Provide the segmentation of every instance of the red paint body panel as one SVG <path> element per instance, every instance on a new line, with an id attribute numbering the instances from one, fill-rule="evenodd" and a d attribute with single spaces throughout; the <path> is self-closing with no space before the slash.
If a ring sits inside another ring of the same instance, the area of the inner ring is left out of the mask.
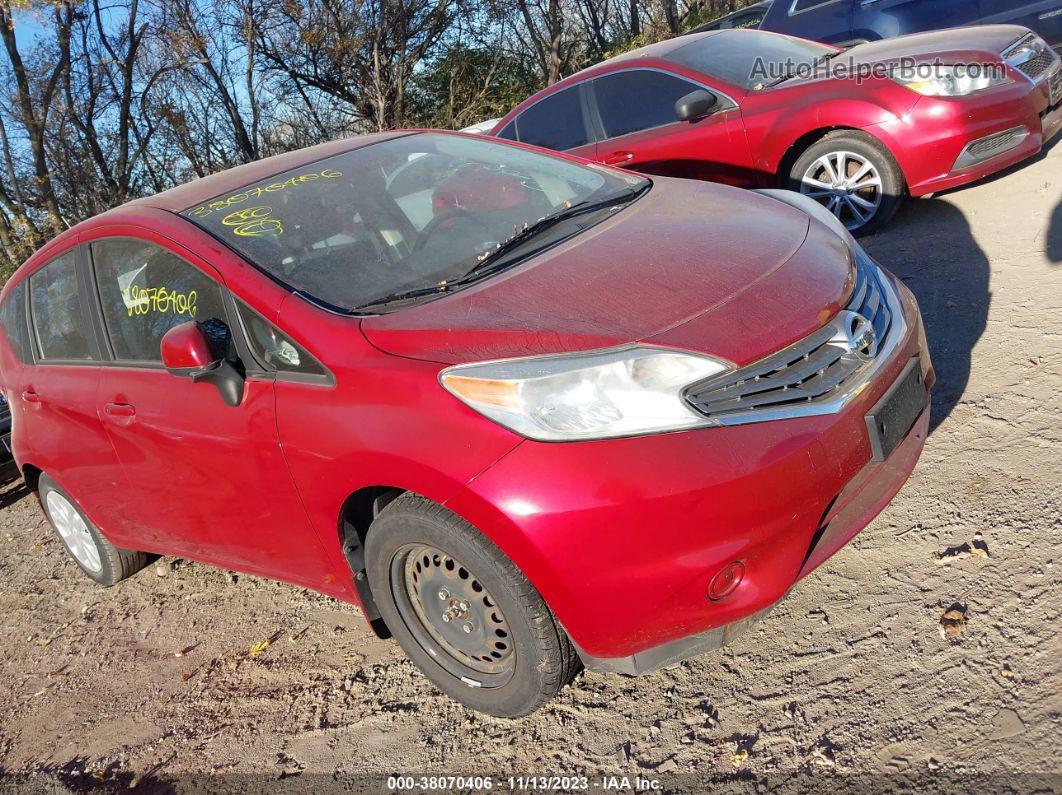
<path id="1" fill-rule="evenodd" d="M 495 540 L 531 578 L 579 646 L 594 657 L 620 657 L 743 618 L 775 603 L 825 554 L 803 564 L 816 531 L 835 497 L 846 508 L 833 525 L 830 539 L 848 541 L 877 514 L 905 482 L 925 442 L 928 407 L 906 441 L 884 464 L 872 464 L 864 417 L 912 357 L 920 354 L 917 327 L 909 327 L 905 340 L 874 385 L 837 415 L 570 445 L 525 442 L 446 504 Z M 706 600 L 709 579 L 731 560 L 744 560 L 747 572 L 736 592 L 718 604 Z M 917 317 L 913 296 L 901 287 L 905 303 Z"/>
<path id="2" fill-rule="evenodd" d="M 468 289 L 393 314 L 361 318 L 331 313 L 290 292 L 172 210 L 210 197 L 234 179 L 220 176 L 109 212 L 62 235 L 21 267 L 0 297 L 66 247 L 117 234 L 148 240 L 172 250 L 278 327 L 328 368 L 327 384 L 249 375 L 239 406 L 225 406 L 212 386 L 167 373 L 161 366 L 21 364 L 0 334 L 0 384 L 11 399 L 15 459 L 55 476 L 110 539 L 121 546 L 181 556 L 298 583 L 352 602 L 360 600 L 340 540 L 341 509 L 354 491 L 379 486 L 420 493 L 472 522 L 525 571 L 581 647 L 598 657 L 623 655 L 749 615 L 771 602 L 869 522 L 905 481 L 924 442 L 926 417 L 884 464 L 873 464 L 863 416 L 920 348 L 918 307 L 901 285 L 908 336 L 863 392 L 838 414 L 604 441 L 547 444 L 529 441 L 481 416 L 441 387 L 438 374 L 448 364 L 509 356 L 565 352 L 638 342 L 702 352 L 742 365 L 775 351 L 827 324 L 852 292 L 852 252 L 835 234 L 785 203 L 727 187 L 662 178 L 637 202 L 565 243 Z M 747 575 L 736 592 L 716 604 L 705 599 L 706 584 L 719 567 L 740 557 Z M 288 155 L 241 170 L 240 181 L 262 178 L 303 161 Z M 812 536 L 831 501 L 836 516 L 822 545 L 805 561 Z M 21 400 L 23 391 L 36 391 L 39 401 Z M 132 412 L 107 411 L 107 405 L 132 407 Z"/>
<path id="3" fill-rule="evenodd" d="M 652 337 L 723 307 L 756 286 L 757 282 L 784 265 L 804 245 L 809 224 L 806 215 L 766 197 L 735 189 L 723 189 L 692 181 L 659 179 L 658 186 L 618 216 L 601 223 L 568 242 L 481 285 L 399 313 L 365 318 L 362 330 L 376 346 L 393 354 L 450 363 L 610 347 Z M 841 274 L 830 284 L 818 284 L 815 312 L 837 301 L 847 274 Z M 804 317 L 791 328 L 785 315 L 772 318 L 771 335 L 792 340 L 808 332 Z M 732 344 L 716 356 L 756 357 L 764 352 L 754 346 L 737 351 Z M 637 290 L 637 308 L 631 304 L 631 290 Z M 770 224 L 763 224 L 764 212 L 770 213 Z M 755 238 L 755 248 L 745 245 Z"/>
<path id="4" fill-rule="evenodd" d="M 861 129 L 888 147 L 902 171 L 912 197 L 970 183 L 1033 156 L 1062 126 L 1062 107 L 1041 120 L 1050 103 L 1047 80 L 1035 84 L 1014 68 L 1007 67 L 1010 83 L 954 100 L 924 97 L 885 77 L 813 77 L 793 80 L 759 91 L 749 91 L 667 59 L 669 52 L 698 38 L 686 36 L 626 53 L 568 78 L 525 100 L 497 123 L 493 133 L 501 131 L 523 110 L 552 93 L 620 70 L 650 68 L 685 77 L 732 98 L 738 107 L 689 122 L 677 122 L 637 133 L 596 142 L 595 157 L 605 163 L 618 152 L 626 156 L 622 166 L 643 173 L 710 180 L 743 187 L 787 185 L 786 165 L 808 144 L 801 143 L 834 128 Z M 1000 53 L 1027 30 L 1014 25 L 995 25 L 934 31 L 864 44 L 842 53 L 837 60 L 856 67 L 908 58 L 929 62 L 939 57 L 941 63 L 1000 63 Z M 1021 146 L 971 168 L 955 172 L 951 171 L 963 147 L 977 139 L 1023 125 L 1030 134 Z M 712 36 L 742 37 L 747 31 L 729 30 L 702 34 L 708 47 Z M 588 146 L 577 151 L 585 156 Z"/>

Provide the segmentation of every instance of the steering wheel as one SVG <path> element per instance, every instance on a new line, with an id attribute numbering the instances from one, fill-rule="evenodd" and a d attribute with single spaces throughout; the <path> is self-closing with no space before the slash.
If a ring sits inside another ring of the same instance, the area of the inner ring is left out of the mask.
<path id="1" fill-rule="evenodd" d="M 413 247 L 413 251 L 418 252 L 424 248 L 430 238 L 439 228 L 442 224 L 463 218 L 473 223 L 485 231 L 490 231 L 486 224 L 469 211 L 456 207 L 452 207 L 444 214 L 434 216 L 421 230 Z"/>

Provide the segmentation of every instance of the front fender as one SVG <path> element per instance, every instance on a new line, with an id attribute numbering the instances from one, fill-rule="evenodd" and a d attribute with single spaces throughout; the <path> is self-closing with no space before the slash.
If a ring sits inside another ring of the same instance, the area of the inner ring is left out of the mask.
<path id="1" fill-rule="evenodd" d="M 786 161 L 819 137 L 816 133 L 824 133 L 832 129 L 857 129 L 872 135 L 888 148 L 903 170 L 904 164 L 903 148 L 891 134 L 895 126 L 914 106 L 919 98 L 904 96 L 911 93 L 891 84 L 882 88 L 889 94 L 888 101 L 834 97 L 812 104 L 797 103 L 792 108 L 782 107 L 751 124 L 747 122 L 757 170 L 775 175 Z M 841 91 L 839 86 L 830 86 L 831 93 Z"/>

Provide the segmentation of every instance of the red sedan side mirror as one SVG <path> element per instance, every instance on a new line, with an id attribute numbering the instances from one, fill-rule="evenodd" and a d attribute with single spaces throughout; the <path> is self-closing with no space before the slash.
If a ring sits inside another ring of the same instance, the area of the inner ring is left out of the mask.
<path id="1" fill-rule="evenodd" d="M 214 361 L 208 343 L 199 326 L 195 321 L 189 321 L 175 326 L 165 333 L 161 341 L 161 358 L 166 369 L 172 371 L 206 367 Z"/>
<path id="2" fill-rule="evenodd" d="M 197 322 L 189 321 L 173 327 L 163 335 L 160 346 L 163 365 L 172 375 L 188 377 L 194 382 L 202 381 L 213 384 L 227 405 L 236 407 L 242 401 L 245 378 L 235 366 L 225 358 L 214 358 L 206 338 Z"/>

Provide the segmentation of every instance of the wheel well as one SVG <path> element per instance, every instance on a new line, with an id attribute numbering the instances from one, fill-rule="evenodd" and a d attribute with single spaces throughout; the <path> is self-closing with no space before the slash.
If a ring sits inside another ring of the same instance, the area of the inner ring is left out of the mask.
<path id="1" fill-rule="evenodd" d="M 840 130 L 858 130 L 858 128 L 843 126 L 830 126 L 815 129 L 801 136 L 787 149 L 780 162 L 776 176 L 780 187 L 788 188 L 789 171 L 798 158 L 811 146 L 832 132 Z"/>
<path id="2" fill-rule="evenodd" d="M 384 507 L 403 493 L 402 489 L 386 486 L 373 486 L 362 488 L 349 495 L 342 505 L 338 523 L 339 538 L 344 555 L 354 577 L 354 581 L 367 618 L 378 637 L 387 638 L 391 636 L 377 608 L 365 570 L 365 543 L 371 523 Z"/>
<path id="3" fill-rule="evenodd" d="M 38 491 L 40 477 L 43 471 L 32 465 L 27 464 L 23 466 L 22 474 L 27 487 L 30 491 L 34 492 Z"/>

